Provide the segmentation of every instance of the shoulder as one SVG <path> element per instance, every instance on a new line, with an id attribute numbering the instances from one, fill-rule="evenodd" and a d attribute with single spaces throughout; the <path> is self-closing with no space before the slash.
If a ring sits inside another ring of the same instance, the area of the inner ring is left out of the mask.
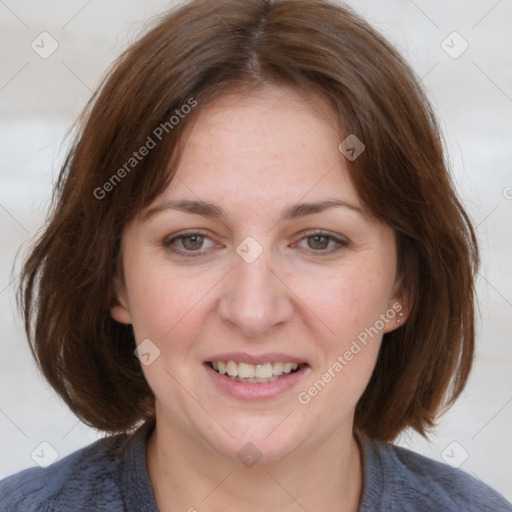
<path id="1" fill-rule="evenodd" d="M 100 440 L 65 457 L 45 469 L 37 467 L 29 468 L 0 481 L 0 510 L 8 510 L 12 512 L 32 512 L 46 510 L 58 511 L 63 510 L 82 510 L 111 511 L 124 510 L 121 493 L 115 477 L 117 462 L 117 455 L 126 438 L 122 435 Z M 102 496 L 102 504 L 97 503 L 98 496 Z"/>
<path id="2" fill-rule="evenodd" d="M 369 453 L 368 457 L 378 468 L 372 468 L 373 474 L 380 473 L 382 487 L 379 498 L 381 509 L 388 511 L 419 511 L 424 512 L 441 510 L 446 511 L 491 512 L 512 512 L 512 504 L 486 484 L 463 471 L 425 457 L 407 449 L 389 444 L 371 443 L 366 445 L 365 452 Z"/>

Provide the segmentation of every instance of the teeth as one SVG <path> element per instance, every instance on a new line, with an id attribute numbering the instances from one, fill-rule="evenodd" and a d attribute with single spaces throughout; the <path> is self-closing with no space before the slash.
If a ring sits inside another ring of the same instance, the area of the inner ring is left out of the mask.
<path id="1" fill-rule="evenodd" d="M 283 368 L 284 373 L 290 373 L 293 368 L 293 363 L 284 363 Z M 297 365 L 296 366 L 297 368 Z"/>
<path id="2" fill-rule="evenodd" d="M 257 371 L 253 365 L 245 363 L 238 363 L 238 376 L 243 379 L 248 378 L 254 378 Z M 257 375 L 255 376 L 259 377 L 263 376 Z"/>
<path id="3" fill-rule="evenodd" d="M 271 378 L 273 375 L 273 368 L 272 363 L 266 363 L 262 364 L 256 365 L 255 370 L 255 376 L 256 378 L 267 379 Z M 241 364 L 240 367 L 242 366 Z"/>
<path id="4" fill-rule="evenodd" d="M 234 377 L 238 376 L 238 365 L 236 362 L 232 361 L 228 361 L 226 366 L 227 372 L 228 375 Z"/>
<path id="5" fill-rule="evenodd" d="M 282 374 L 283 372 L 283 368 L 284 364 L 281 362 L 274 362 L 276 363 L 272 363 L 273 370 L 273 374 L 277 376 Z"/>
<path id="6" fill-rule="evenodd" d="M 221 374 L 226 374 L 235 380 L 252 383 L 263 383 L 272 382 L 284 374 L 289 374 L 292 370 L 296 370 L 299 364 L 290 362 L 269 362 L 255 365 L 242 362 L 236 362 L 231 360 L 226 362 L 222 361 L 218 361 L 212 362 L 212 367 Z"/>

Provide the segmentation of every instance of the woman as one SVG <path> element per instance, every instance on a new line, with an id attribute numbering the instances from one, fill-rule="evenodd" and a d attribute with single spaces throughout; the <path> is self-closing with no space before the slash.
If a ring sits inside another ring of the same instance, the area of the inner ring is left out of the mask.
<path id="1" fill-rule="evenodd" d="M 0 483 L 0 505 L 7 510 L 209 511 L 316 510 L 512 510 L 505 499 L 469 475 L 390 444 L 408 426 L 425 435 L 441 409 L 459 396 L 470 372 L 474 342 L 474 279 L 479 257 L 473 228 L 452 187 L 433 113 L 410 68 L 382 37 L 351 11 L 323 0 L 257 2 L 195 0 L 172 12 L 122 55 L 86 109 L 77 139 L 60 175 L 52 217 L 25 264 L 20 296 L 32 350 L 47 380 L 83 422 L 112 435 L 55 463 L 46 470 L 30 469 Z"/>

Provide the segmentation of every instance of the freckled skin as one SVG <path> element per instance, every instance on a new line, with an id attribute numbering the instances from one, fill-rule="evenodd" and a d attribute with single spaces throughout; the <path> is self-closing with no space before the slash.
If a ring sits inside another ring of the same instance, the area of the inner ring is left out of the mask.
<path id="1" fill-rule="evenodd" d="M 353 412 L 374 368 L 382 336 L 376 336 L 306 406 L 298 402 L 297 393 L 308 389 L 344 353 L 360 332 L 374 324 L 400 298 L 395 295 L 396 250 L 393 229 L 346 207 L 335 207 L 303 218 L 279 221 L 282 209 L 297 203 L 336 198 L 361 205 L 337 146 L 343 138 L 328 104 L 321 97 L 300 95 L 286 87 L 271 87 L 260 93 L 223 95 L 201 110 L 190 131 L 176 176 L 153 204 L 169 199 L 198 199 L 219 204 L 228 215 L 220 220 L 168 209 L 144 221 L 140 217 L 128 225 L 123 235 L 122 249 L 125 283 L 118 283 L 118 304 L 112 308 L 112 316 L 120 322 L 133 324 L 137 344 L 148 337 L 161 349 L 160 358 L 142 369 L 156 397 L 158 429 L 148 450 L 148 463 L 157 499 L 164 500 L 163 475 L 174 477 L 172 466 L 157 474 L 169 459 L 180 463 L 180 470 L 206 491 L 208 478 L 218 483 L 223 469 L 238 468 L 230 479 L 255 491 L 254 499 L 263 500 L 259 483 L 266 483 L 269 504 L 278 500 L 268 488 L 268 471 L 280 473 L 297 495 L 307 491 L 304 503 L 321 506 L 335 496 L 356 500 L 355 492 L 335 484 L 342 477 L 358 490 L 362 481 L 357 471 L 345 476 L 346 467 L 358 467 L 358 448 L 352 437 Z M 312 369 L 296 387 L 273 399 L 248 403 L 224 394 L 212 386 L 202 362 L 212 353 L 229 352 L 282 352 L 301 357 Z M 172 248 L 186 249 L 184 241 L 165 248 L 163 241 L 184 230 L 200 230 L 205 237 L 203 254 L 193 258 L 175 253 Z M 324 230 L 349 244 L 323 256 L 304 231 Z M 262 460 L 252 469 L 241 468 L 235 453 L 249 441 L 262 452 Z M 251 235 L 264 251 L 250 265 L 235 252 L 237 245 Z M 248 496 L 226 482 L 225 491 L 217 490 L 208 510 L 215 510 L 225 492 L 241 505 Z M 187 481 L 174 490 L 174 498 L 187 504 Z M 312 474 L 304 487 L 302 479 L 316 467 L 319 484 L 311 491 Z M 397 328 L 396 319 L 387 323 L 382 333 Z M 202 460 L 201 470 L 186 460 Z"/>

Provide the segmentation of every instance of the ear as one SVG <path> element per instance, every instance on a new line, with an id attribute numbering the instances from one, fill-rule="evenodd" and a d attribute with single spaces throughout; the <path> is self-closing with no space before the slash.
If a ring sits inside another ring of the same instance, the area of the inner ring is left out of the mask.
<path id="1" fill-rule="evenodd" d="M 405 288 L 401 280 L 399 280 L 394 287 L 394 292 L 388 303 L 388 308 L 385 314 L 389 320 L 386 325 L 383 331 L 385 333 L 390 332 L 404 325 L 409 315 L 411 308 L 411 302 L 410 297 Z"/>
<path id="2" fill-rule="evenodd" d="M 114 291 L 115 297 L 112 305 L 110 309 L 110 313 L 112 318 L 118 322 L 124 324 L 131 324 L 132 322 L 128 304 L 126 289 L 125 285 L 119 277 L 114 277 Z"/>

